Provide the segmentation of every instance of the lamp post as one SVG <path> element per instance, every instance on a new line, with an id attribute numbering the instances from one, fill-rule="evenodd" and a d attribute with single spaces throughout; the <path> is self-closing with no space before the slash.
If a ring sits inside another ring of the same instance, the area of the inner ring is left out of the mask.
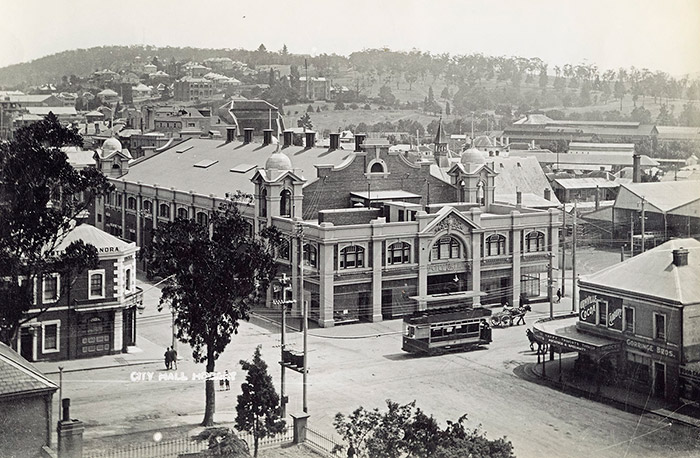
<path id="1" fill-rule="evenodd" d="M 303 319 L 303 393 L 302 402 L 303 412 L 308 414 L 307 397 L 307 386 L 308 364 L 307 344 L 308 324 L 308 313 L 306 301 L 304 299 L 304 233 L 302 224 L 299 222 L 296 229 L 300 242 L 300 278 L 299 299 L 301 303 Z"/>

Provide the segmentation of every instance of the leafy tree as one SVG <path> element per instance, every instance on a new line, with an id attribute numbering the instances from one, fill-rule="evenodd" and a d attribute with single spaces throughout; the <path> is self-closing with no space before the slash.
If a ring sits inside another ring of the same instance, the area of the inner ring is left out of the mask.
<path id="1" fill-rule="evenodd" d="M 642 106 L 633 109 L 629 116 L 632 121 L 640 122 L 642 124 L 651 124 L 652 120 L 651 119 L 651 113 L 646 109 Z"/>
<path id="2" fill-rule="evenodd" d="M 229 428 L 223 427 L 213 427 L 211 428 L 206 428 L 197 435 L 193 437 L 194 440 L 203 441 L 207 441 L 208 449 L 200 454 L 206 456 L 219 456 L 229 458 L 250 458 L 248 443 L 244 440 L 239 438 L 234 431 Z"/>
<path id="3" fill-rule="evenodd" d="M 445 113 L 448 117 L 451 113 L 451 108 L 449 102 L 445 102 L 446 106 L 445 107 Z"/>
<path id="4" fill-rule="evenodd" d="M 416 82 L 418 78 L 418 75 L 413 71 L 407 71 L 405 74 L 405 78 L 406 80 L 409 84 L 409 91 L 412 91 L 412 84 Z"/>
<path id="5" fill-rule="evenodd" d="M 312 129 L 313 127 L 309 113 L 305 113 L 302 117 L 297 120 L 297 126 L 306 129 Z"/>
<path id="6" fill-rule="evenodd" d="M 44 277 L 51 273 L 63 273 L 63 293 L 68 289 L 72 274 L 97 265 L 97 252 L 94 246 L 74 241 L 62 252 L 55 251 L 73 224 L 76 216 L 89 208 L 95 197 L 110 192 L 113 188 L 97 168 L 87 168 L 77 172 L 68 162 L 67 155 L 61 148 L 69 145 L 82 146 L 83 142 L 76 130 L 62 126 L 54 114 L 50 112 L 43 120 L 16 130 L 13 140 L 0 143 L 0 244 L 0 341 L 10 345 L 15 341 L 17 332 L 22 324 L 41 315 L 50 305 L 43 306 L 38 313 L 26 313 L 34 307 L 32 290 L 35 282 L 40 286 Z"/>
<path id="7" fill-rule="evenodd" d="M 451 95 L 449 89 L 450 88 L 446 86 L 442 91 L 440 97 L 445 100 L 450 99 Z"/>
<path id="8" fill-rule="evenodd" d="M 397 98 L 393 94 L 390 87 L 387 85 L 385 85 L 380 88 L 379 93 L 379 97 L 380 103 L 391 106 L 395 104 Z"/>
<path id="9" fill-rule="evenodd" d="M 275 389 L 266 363 L 261 357 L 261 347 L 259 344 L 255 351 L 252 362 L 241 360 L 242 370 L 247 371 L 246 380 L 241 386 L 242 392 L 237 398 L 238 402 L 237 407 L 236 427 L 240 430 L 250 432 L 254 438 L 254 457 L 258 456 L 258 449 L 259 439 L 277 434 L 283 431 L 286 422 L 279 415 L 279 397 Z"/>
<path id="10" fill-rule="evenodd" d="M 283 56 L 288 56 L 289 54 L 288 49 L 286 44 L 283 44 L 283 47 L 280 53 Z"/>
<path id="11" fill-rule="evenodd" d="M 315 112 L 315 111 L 312 105 L 310 103 L 307 107 L 306 111 L 307 113 L 311 113 Z"/>
<path id="12" fill-rule="evenodd" d="M 240 212 L 239 204 L 247 205 L 252 202 L 252 196 L 239 193 L 228 197 L 213 214 L 208 225 L 200 224 L 192 220 L 178 218 L 174 221 L 160 225 L 153 232 L 153 241 L 146 253 L 155 274 L 165 278 L 172 277 L 163 287 L 158 310 L 169 304 L 174 313 L 178 339 L 192 347 L 194 360 L 199 363 L 206 363 L 206 371 L 213 374 L 216 361 L 238 330 L 240 320 L 248 320 L 251 306 L 257 302 L 267 287 L 276 270 L 273 251 L 280 239 L 279 232 L 273 227 L 265 227 L 258 236 L 253 235 L 251 225 Z M 212 426 L 215 407 L 214 379 L 206 379 L 205 384 L 206 404 L 202 426 Z"/>
<path id="13" fill-rule="evenodd" d="M 614 85 L 614 97 L 620 99 L 620 111 L 622 111 L 622 101 L 627 91 L 625 85 L 622 80 L 617 80 Z"/>
<path id="14" fill-rule="evenodd" d="M 473 457 L 478 458 L 514 458 L 512 443 L 504 438 L 489 440 L 478 428 L 470 430 L 464 426 L 468 416 L 464 415 L 455 422 L 448 421 L 446 427 L 442 429 L 434 418 L 415 407 L 415 401 L 402 406 L 387 399 L 387 412 L 381 412 L 377 409 L 367 410 L 362 407 L 357 408 L 350 416 L 346 417 L 341 413 L 336 414 L 333 425 L 348 447 L 338 446 L 334 452 L 348 448 L 348 456 L 356 456 L 360 458 L 392 458 L 406 455 L 417 458 L 430 458 L 434 457 L 449 458 Z"/>
<path id="15" fill-rule="evenodd" d="M 347 109 L 346 108 L 345 105 L 342 101 L 337 101 L 334 106 L 334 110 L 338 111 Z"/>

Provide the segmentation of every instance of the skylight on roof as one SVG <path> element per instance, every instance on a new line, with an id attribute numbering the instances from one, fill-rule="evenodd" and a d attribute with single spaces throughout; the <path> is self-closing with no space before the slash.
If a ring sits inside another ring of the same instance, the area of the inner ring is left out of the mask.
<path id="1" fill-rule="evenodd" d="M 246 173 L 256 167 L 256 165 L 244 163 L 245 164 L 239 164 L 230 169 L 231 172 L 240 173 Z"/>
<path id="2" fill-rule="evenodd" d="M 183 153 L 193 148 L 193 145 L 180 149 L 178 149 L 177 148 L 176 153 Z"/>
<path id="3" fill-rule="evenodd" d="M 215 160 L 205 159 L 194 164 L 194 167 L 203 168 L 207 168 L 217 163 L 219 161 Z"/>

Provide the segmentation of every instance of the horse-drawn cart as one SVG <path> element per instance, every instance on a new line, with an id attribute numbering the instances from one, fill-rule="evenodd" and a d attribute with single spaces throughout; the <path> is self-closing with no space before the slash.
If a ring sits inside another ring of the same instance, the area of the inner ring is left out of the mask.
<path id="1" fill-rule="evenodd" d="M 492 327 L 508 327 L 522 323 L 525 324 L 525 320 L 524 318 L 527 312 L 531 311 L 531 307 L 527 304 L 517 308 L 513 308 L 492 314 L 490 321 Z"/>

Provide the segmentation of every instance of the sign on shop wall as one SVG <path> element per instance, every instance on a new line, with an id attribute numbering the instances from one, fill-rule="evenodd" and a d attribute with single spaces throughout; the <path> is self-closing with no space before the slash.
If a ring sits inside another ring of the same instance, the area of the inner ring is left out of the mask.
<path id="1" fill-rule="evenodd" d="M 608 327 L 615 330 L 622 331 L 623 316 L 622 301 L 615 299 L 611 299 L 608 303 Z"/>
<path id="2" fill-rule="evenodd" d="M 580 320 L 587 323 L 596 324 L 596 318 L 598 298 L 595 294 L 591 294 L 585 295 L 581 291 L 581 299 L 579 303 L 579 316 Z"/>

